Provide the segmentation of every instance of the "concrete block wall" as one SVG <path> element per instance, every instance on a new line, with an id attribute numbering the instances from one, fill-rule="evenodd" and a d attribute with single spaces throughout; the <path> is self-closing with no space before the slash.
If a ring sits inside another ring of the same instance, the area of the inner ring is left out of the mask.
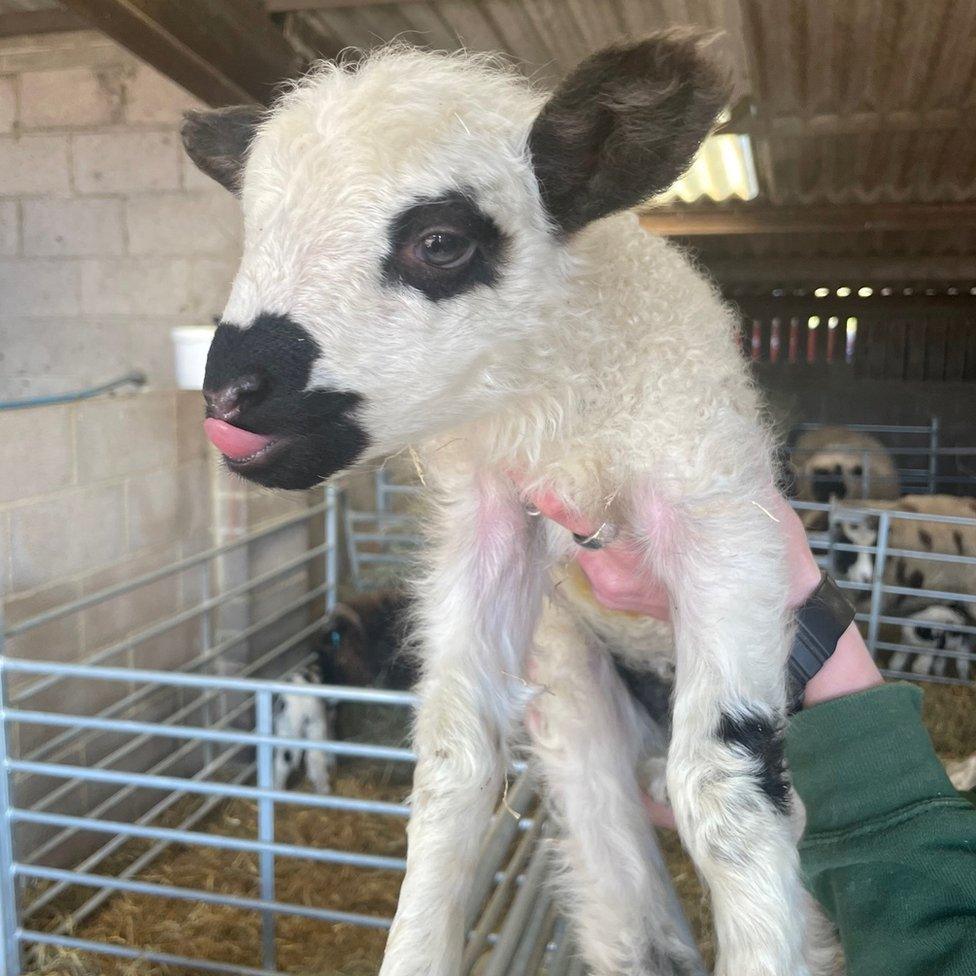
<path id="1" fill-rule="evenodd" d="M 199 427 L 199 393 L 165 390 L 20 411 L 0 412 L 0 547 L 5 585 L 4 615 L 9 625 L 158 568 L 210 546 L 212 535 L 212 455 Z M 203 595 L 198 577 L 186 571 L 9 640 L 6 651 L 13 656 L 76 662 L 200 601 Z M 153 649 L 169 652 L 164 666 L 188 659 L 199 647 L 197 632 L 177 631 L 183 641 L 182 656 L 173 654 L 171 633 L 136 650 L 128 647 L 106 660 L 105 664 L 151 666 Z M 88 712 L 118 689 L 87 683 L 73 690 L 72 709 Z M 14 690 L 25 683 L 14 680 Z"/>
<path id="2" fill-rule="evenodd" d="M 199 104 L 183 90 L 94 31 L 0 39 L 0 399 L 54 393 L 102 382 L 135 367 L 146 371 L 157 388 L 170 386 L 173 378 L 169 333 L 171 326 L 208 322 L 220 311 L 240 252 L 241 224 L 237 202 L 226 191 L 197 172 L 184 156 L 177 131 L 182 112 Z"/>
<path id="3" fill-rule="evenodd" d="M 201 394 L 174 389 L 170 328 L 210 322 L 220 312 L 239 257 L 241 221 L 234 197 L 198 173 L 184 157 L 178 135 L 179 120 L 194 98 L 96 32 L 79 33 L 0 39 L 0 400 L 61 393 L 108 380 L 137 367 L 150 377 L 146 390 L 65 405 L 0 412 L 0 588 L 3 616 L 10 625 L 166 565 L 300 510 L 322 495 L 270 495 L 224 475 L 203 435 Z M 206 575 L 199 569 L 186 571 L 10 640 L 5 650 L 13 656 L 69 662 L 83 660 L 191 606 L 220 586 L 228 587 L 308 548 L 308 536 L 293 532 L 284 538 L 247 547 Z M 123 647 L 104 663 L 165 670 L 178 667 L 199 652 L 205 634 L 197 617 L 135 647 Z M 314 572 L 289 574 L 213 620 L 211 640 L 236 632 L 313 585 Z M 27 707 L 89 714 L 140 686 L 66 681 L 29 699 Z M 70 746 L 59 759 L 89 765 L 121 744 L 119 737 L 103 736 L 81 747 Z M 55 809 L 83 813 L 106 792 L 84 785 L 71 791 Z M 23 754 L 54 733 L 49 727 L 22 727 L 12 746 Z M 144 769 L 159 753 L 159 741 L 119 761 L 119 768 Z M 69 864 L 82 848 L 75 844 L 50 859 Z M 107 815 L 128 818 L 140 808 L 130 802 Z M 23 799 L 51 783 L 26 782 Z M 160 717 L 168 706 L 161 701 L 143 717 Z"/>

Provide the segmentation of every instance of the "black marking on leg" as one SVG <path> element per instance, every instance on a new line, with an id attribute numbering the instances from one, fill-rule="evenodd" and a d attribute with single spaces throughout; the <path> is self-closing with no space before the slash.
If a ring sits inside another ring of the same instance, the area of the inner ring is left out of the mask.
<path id="1" fill-rule="evenodd" d="M 748 707 L 736 714 L 722 714 L 718 729 L 719 738 L 735 750 L 742 753 L 755 762 L 759 786 L 779 812 L 787 815 L 790 811 L 790 786 L 785 764 L 782 719 L 767 710 L 756 707 Z"/>

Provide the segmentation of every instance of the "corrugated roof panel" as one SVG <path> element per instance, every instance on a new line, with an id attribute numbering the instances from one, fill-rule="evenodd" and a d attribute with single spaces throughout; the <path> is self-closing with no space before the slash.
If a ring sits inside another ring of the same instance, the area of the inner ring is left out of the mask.
<path id="1" fill-rule="evenodd" d="M 0 14 L 16 12 L 28 12 L 53 9 L 60 9 L 61 5 L 54 0 L 0 0 Z"/>
<path id="2" fill-rule="evenodd" d="M 732 199 L 739 200 L 753 200 L 759 193 L 750 139 L 745 136 L 729 135 L 715 135 L 706 140 L 691 167 L 667 192 L 658 196 L 655 201 L 664 203 L 679 200 L 686 203 L 708 200 L 719 202 Z"/>

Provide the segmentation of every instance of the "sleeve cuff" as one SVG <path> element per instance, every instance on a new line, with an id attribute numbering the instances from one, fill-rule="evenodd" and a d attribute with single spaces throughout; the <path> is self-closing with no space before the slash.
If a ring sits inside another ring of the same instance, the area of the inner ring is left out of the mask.
<path id="1" fill-rule="evenodd" d="M 935 798 L 958 797 L 921 722 L 922 691 L 909 684 L 890 684 L 828 701 L 796 714 L 789 724 L 786 737 L 786 754 L 795 786 L 807 809 L 807 834 L 852 827 L 919 802 Z"/>

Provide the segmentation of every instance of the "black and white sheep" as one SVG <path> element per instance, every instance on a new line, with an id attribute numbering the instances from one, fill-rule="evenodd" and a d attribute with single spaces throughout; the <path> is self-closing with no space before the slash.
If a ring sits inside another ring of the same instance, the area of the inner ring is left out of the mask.
<path id="1" fill-rule="evenodd" d="M 316 661 L 289 680 L 296 685 L 320 684 L 404 690 L 412 686 L 417 676 L 416 668 L 405 651 L 408 598 L 402 590 L 385 590 L 356 597 L 336 605 L 316 645 Z M 334 736 L 336 711 L 323 698 L 302 694 L 283 694 L 275 702 L 274 735 L 316 741 L 327 741 Z M 335 757 L 326 751 L 289 746 L 276 748 L 274 758 L 274 784 L 276 789 L 284 789 L 292 775 L 304 765 L 309 780 L 318 793 L 330 793 Z"/>
<path id="2" fill-rule="evenodd" d="M 879 439 L 869 434 L 838 426 L 824 426 L 805 431 L 797 439 L 791 453 L 794 495 L 798 500 L 826 503 L 833 501 L 873 498 L 886 500 L 898 498 L 901 493 L 899 477 L 892 455 Z M 803 516 L 808 528 L 821 529 L 827 524 L 821 512 L 808 512 Z"/>

